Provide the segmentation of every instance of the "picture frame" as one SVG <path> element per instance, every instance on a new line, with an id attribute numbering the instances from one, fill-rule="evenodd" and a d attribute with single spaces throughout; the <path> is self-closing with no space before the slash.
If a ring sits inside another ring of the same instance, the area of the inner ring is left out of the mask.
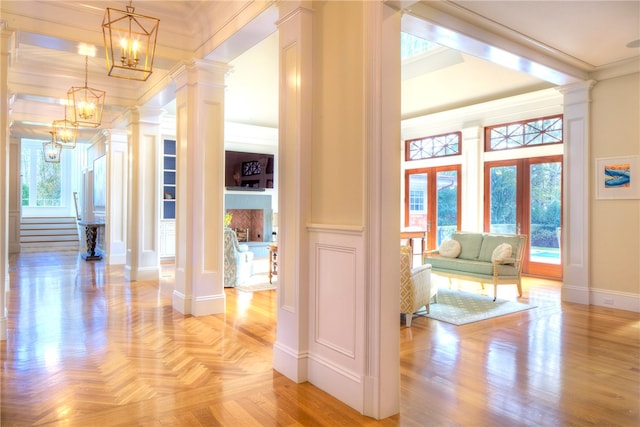
<path id="1" fill-rule="evenodd" d="M 94 160 L 93 165 L 93 205 L 94 209 L 104 209 L 106 206 L 106 154 Z"/>
<path id="2" fill-rule="evenodd" d="M 595 195 L 596 199 L 640 199 L 640 171 L 638 168 L 640 156 L 633 155 L 631 156 L 626 156 L 599 158 L 595 160 Z"/>
<path id="3" fill-rule="evenodd" d="M 248 176 L 259 175 L 262 173 L 261 169 L 261 165 L 259 161 L 255 160 L 257 161 L 252 161 L 242 162 L 242 176 Z"/>

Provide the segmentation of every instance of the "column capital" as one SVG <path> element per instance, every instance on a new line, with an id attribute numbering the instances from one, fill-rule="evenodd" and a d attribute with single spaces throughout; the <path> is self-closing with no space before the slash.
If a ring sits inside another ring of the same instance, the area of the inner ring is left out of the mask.
<path id="1" fill-rule="evenodd" d="M 230 66 L 224 62 L 204 60 L 192 60 L 178 65 L 170 73 L 171 77 L 176 83 L 176 91 L 185 85 L 204 84 L 214 86 L 223 86 L 226 73 L 230 70 Z"/>
<path id="2" fill-rule="evenodd" d="M 582 82 L 560 86 L 556 88 L 564 97 L 564 105 L 578 104 L 579 103 L 590 102 L 590 92 L 593 87 L 598 83 L 594 80 L 588 80 Z"/>

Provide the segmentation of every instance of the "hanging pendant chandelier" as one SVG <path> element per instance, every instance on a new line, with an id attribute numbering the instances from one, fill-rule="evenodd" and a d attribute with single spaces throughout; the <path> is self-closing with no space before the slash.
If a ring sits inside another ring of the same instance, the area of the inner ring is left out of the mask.
<path id="1" fill-rule="evenodd" d="M 85 56 L 85 82 L 84 87 L 72 87 L 67 93 L 68 101 L 68 105 L 71 111 L 70 116 L 71 122 L 78 126 L 98 128 L 101 124 L 101 121 L 106 91 L 104 91 L 88 87 L 87 83 L 88 75 L 88 56 Z"/>
<path id="2" fill-rule="evenodd" d="M 52 132 L 54 136 L 55 144 L 64 149 L 73 149 L 76 147 L 76 143 L 78 130 L 78 126 L 67 118 L 67 109 L 65 105 L 65 120 L 54 120 L 52 123 Z"/>
<path id="3" fill-rule="evenodd" d="M 44 161 L 48 163 L 59 163 L 61 159 L 62 147 L 56 144 L 55 139 L 55 132 L 50 131 L 51 135 L 51 141 L 45 142 L 43 144 L 43 153 Z"/>
<path id="4" fill-rule="evenodd" d="M 102 25 L 107 67 L 109 76 L 133 80 L 146 81 L 153 71 L 153 64 L 155 52 L 158 28 L 160 20 L 152 17 L 136 14 L 131 0 L 125 11 L 110 8 L 106 9 Z"/>

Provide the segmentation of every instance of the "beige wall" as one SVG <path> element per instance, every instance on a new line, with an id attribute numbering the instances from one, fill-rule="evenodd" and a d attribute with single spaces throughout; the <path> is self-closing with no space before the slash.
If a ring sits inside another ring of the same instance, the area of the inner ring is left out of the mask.
<path id="1" fill-rule="evenodd" d="M 640 200 L 609 200 L 595 199 L 595 159 L 603 157 L 640 155 L 640 73 L 633 74 L 598 82 L 592 90 L 592 119 L 591 172 L 593 187 L 591 193 L 591 271 L 592 275 L 591 288 L 635 294 L 640 294 Z"/>
<path id="2" fill-rule="evenodd" d="M 321 36 L 314 38 L 314 50 L 322 53 L 314 56 L 313 73 L 314 77 L 313 100 L 313 140 L 311 158 L 311 222 L 338 225 L 363 225 L 363 158 L 364 130 L 362 113 L 364 64 L 362 26 L 363 4 L 359 2 L 315 2 L 314 7 L 314 34 Z M 347 38 L 341 31 L 347 28 L 350 32 Z M 356 39 L 355 34 L 362 35 Z"/>

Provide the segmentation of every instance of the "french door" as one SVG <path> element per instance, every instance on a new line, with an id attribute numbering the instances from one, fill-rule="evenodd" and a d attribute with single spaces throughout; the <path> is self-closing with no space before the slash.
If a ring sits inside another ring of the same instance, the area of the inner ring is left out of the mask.
<path id="1" fill-rule="evenodd" d="M 460 165 L 405 170 L 405 227 L 412 227 L 426 232 L 426 247 L 431 250 L 438 247 L 441 241 L 449 237 L 460 225 Z"/>
<path id="2" fill-rule="evenodd" d="M 528 237 L 523 266 L 523 273 L 534 275 L 558 278 L 562 277 L 561 229 L 562 219 L 562 156 L 550 156 L 545 157 L 489 162 L 485 163 L 485 178 L 484 229 L 489 232 L 526 234 Z"/>

